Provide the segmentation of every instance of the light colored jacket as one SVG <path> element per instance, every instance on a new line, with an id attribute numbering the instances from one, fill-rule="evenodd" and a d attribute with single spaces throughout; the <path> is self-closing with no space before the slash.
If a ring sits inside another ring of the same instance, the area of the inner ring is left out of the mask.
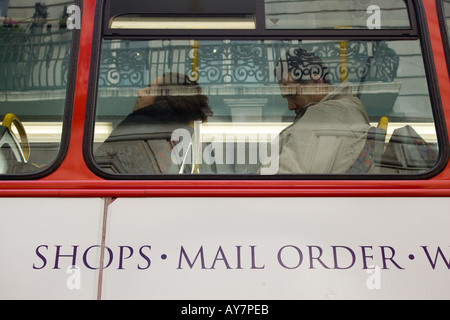
<path id="1" fill-rule="evenodd" d="M 281 132 L 280 141 L 279 174 L 332 174 L 346 173 L 359 156 L 365 144 L 367 135 L 370 125 L 368 117 L 364 107 L 360 100 L 352 94 L 352 88 L 350 82 L 345 82 L 319 102 L 308 105 L 306 111 L 303 116 L 296 119 L 294 123 Z"/>

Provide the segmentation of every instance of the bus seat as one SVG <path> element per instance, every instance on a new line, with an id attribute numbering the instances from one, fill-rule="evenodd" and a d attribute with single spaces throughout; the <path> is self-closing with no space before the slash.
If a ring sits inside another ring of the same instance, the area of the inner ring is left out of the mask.
<path id="1" fill-rule="evenodd" d="M 37 168 L 35 165 L 27 163 L 21 149 L 18 141 L 7 127 L 0 125 L 0 174 L 32 173 L 36 172 Z"/>
<path id="2" fill-rule="evenodd" d="M 156 138 L 137 139 L 120 141 L 105 141 L 95 152 L 95 159 L 100 168 L 111 173 L 146 174 L 157 174 L 170 172 L 175 173 L 178 171 L 170 168 L 172 164 L 170 154 L 173 148 L 173 144 L 170 140 L 170 133 L 166 137 L 160 136 Z"/>
<path id="3" fill-rule="evenodd" d="M 8 129 L 4 126 L 0 126 L 0 173 L 9 173 L 11 166 L 15 163 L 23 160 L 23 156 L 18 147 L 18 143 Z"/>
<path id="4" fill-rule="evenodd" d="M 382 167 L 390 169 L 394 173 L 409 173 L 425 172 L 431 169 L 436 165 L 438 158 L 438 147 L 432 144 L 428 144 L 411 126 L 407 125 L 394 131 L 383 155 L 382 160 Z"/>

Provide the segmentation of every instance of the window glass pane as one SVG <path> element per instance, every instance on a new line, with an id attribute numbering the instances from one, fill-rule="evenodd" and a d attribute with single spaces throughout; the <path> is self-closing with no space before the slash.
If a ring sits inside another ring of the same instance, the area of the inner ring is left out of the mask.
<path id="1" fill-rule="evenodd" d="M 266 18 L 266 29 L 326 29 L 343 28 L 366 29 L 409 29 L 410 25 L 406 3 L 402 0 L 291 0 L 265 0 Z"/>
<path id="2" fill-rule="evenodd" d="M 444 13 L 446 22 L 447 30 L 449 31 L 448 33 L 450 38 L 450 0 L 443 0 Z"/>
<path id="3" fill-rule="evenodd" d="M 107 172 L 117 174 L 189 175 L 194 174 L 223 175 L 342 174 L 414 174 L 427 172 L 435 166 L 438 158 L 438 145 L 420 45 L 420 41 L 337 41 L 213 40 L 191 41 L 179 40 L 141 41 L 107 40 L 102 45 L 94 142 L 94 156 L 98 166 Z"/>
<path id="4" fill-rule="evenodd" d="M 49 167 L 56 159 L 61 143 L 63 117 L 65 106 L 72 32 L 67 26 L 66 21 L 69 16 L 66 11 L 71 2 L 51 0 L 44 2 L 37 2 L 29 0 L 0 0 L 0 123 L 4 124 L 0 128 L 0 174 L 25 173 L 36 173 Z M 15 129 L 21 124 L 24 129 Z M 9 126 L 11 130 L 4 127 Z"/>

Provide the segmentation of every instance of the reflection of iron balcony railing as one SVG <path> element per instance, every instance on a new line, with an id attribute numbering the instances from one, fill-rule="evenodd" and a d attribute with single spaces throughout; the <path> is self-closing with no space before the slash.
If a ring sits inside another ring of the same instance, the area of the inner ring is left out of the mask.
<path id="1" fill-rule="evenodd" d="M 183 73 L 194 76 L 204 85 L 241 84 L 272 84 L 277 83 L 273 72 L 279 58 L 289 49 L 301 47 L 316 54 L 323 59 L 329 69 L 331 82 L 339 82 L 342 78 L 342 73 L 346 72 L 346 78 L 356 83 L 367 81 L 374 81 L 391 82 L 396 78 L 399 61 L 398 55 L 383 42 L 377 41 L 370 42 L 358 41 L 349 41 L 345 53 L 346 66 L 343 71 L 342 58 L 342 51 L 338 42 L 320 42 L 296 45 L 288 42 L 277 42 L 273 43 L 255 42 L 246 43 L 225 41 L 214 44 L 200 42 L 199 48 L 192 48 L 186 41 L 186 45 L 173 44 L 169 41 L 162 41 L 160 46 L 150 46 L 145 42 L 137 47 L 135 42 L 121 41 L 120 43 L 112 42 L 104 44 L 102 52 L 99 83 L 101 87 L 136 87 L 145 86 L 154 78 L 167 71 Z M 198 59 L 198 70 L 192 70 L 192 62 L 193 58 Z"/>
<path id="2" fill-rule="evenodd" d="M 66 89 L 70 56 L 72 31 L 68 30 L 64 30 L 52 32 L 32 33 L 20 29 L 12 28 L 0 28 L 0 90 L 4 91 L 45 90 Z"/>
<path id="3" fill-rule="evenodd" d="M 191 45 L 172 45 L 170 41 L 163 41 L 160 46 L 149 47 L 147 42 L 140 43 L 121 41 L 120 43 L 110 42 L 103 45 L 100 69 L 99 83 L 100 87 L 121 88 L 133 88 L 146 86 L 150 80 L 164 72 L 169 71 L 190 74 L 192 70 L 192 58 L 198 54 L 199 60 L 198 65 L 199 81 L 205 85 L 219 85 L 228 84 L 232 85 L 247 84 L 270 85 L 276 83 L 273 71 L 279 58 L 289 49 L 300 46 L 305 49 L 313 52 L 324 60 L 329 69 L 331 80 L 337 83 L 342 77 L 342 52 L 338 42 L 320 42 L 296 45 L 288 42 L 266 43 L 262 42 L 240 43 L 224 41 L 213 44 L 201 44 L 194 55 Z M 66 30 L 33 34 L 19 30 L 0 28 L 0 91 L 47 90 L 66 89 L 71 43 L 71 30 Z M 383 42 L 349 41 L 345 54 L 347 78 L 355 83 L 366 81 L 392 82 L 396 77 L 399 61 L 398 55 Z"/>

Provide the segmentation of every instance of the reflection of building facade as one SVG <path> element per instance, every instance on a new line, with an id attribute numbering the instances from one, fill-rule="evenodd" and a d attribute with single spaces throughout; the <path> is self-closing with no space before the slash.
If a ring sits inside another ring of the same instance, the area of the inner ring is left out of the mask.
<path id="1" fill-rule="evenodd" d="M 242 43 L 223 41 L 200 43 L 199 47 L 194 49 L 189 41 L 155 41 L 138 44 L 132 41 L 110 42 L 104 44 L 100 68 L 99 97 L 133 97 L 137 88 L 145 87 L 153 78 L 168 70 L 190 74 L 196 73 L 207 95 L 224 97 L 224 101 L 228 108 L 252 106 L 268 103 L 267 96 L 275 96 L 279 93 L 273 70 L 280 56 L 290 48 L 300 46 L 317 54 L 328 64 L 333 82 L 337 84 L 342 78 L 342 56 L 346 60 L 345 77 L 353 83 L 357 93 L 383 94 L 390 99 L 379 112 L 384 115 L 390 113 L 393 108 L 401 115 L 409 114 L 415 117 L 421 117 L 420 106 L 428 110 L 429 102 L 426 88 L 414 86 L 424 75 L 423 70 L 414 67 L 422 64 L 420 48 L 412 46 L 405 50 L 403 44 L 397 46 L 395 42 L 361 41 L 349 41 L 344 55 L 338 42 L 287 41 L 283 42 L 257 41 Z M 19 0 L 0 0 L 0 8 L 9 5 L 7 16 L 18 23 L 14 27 L 1 27 L 0 46 L 0 101 L 21 101 L 34 100 L 43 101 L 64 99 L 68 74 L 72 31 L 65 28 L 65 8 L 73 2 L 62 0 L 50 0 L 45 3 Z M 273 9 L 281 23 L 287 9 L 281 6 L 297 2 L 278 3 L 274 1 L 268 1 L 268 7 Z M 392 12 L 397 12 L 396 7 L 383 0 L 383 7 L 389 6 Z M 197 70 L 193 69 L 193 57 L 198 57 Z M 367 108 L 374 101 L 372 97 L 364 101 Z M 314 1 L 315 5 L 322 5 L 330 1 Z"/>
<path id="2" fill-rule="evenodd" d="M 29 28 L 33 24 L 46 28 L 51 24 L 50 28 L 54 30 L 58 28 L 60 20 L 66 18 L 65 8 L 73 3 L 73 1 L 61 0 L 34 1 L 14 0 L 0 0 L 0 18 L 10 18 L 16 21 L 24 28 Z"/>
<path id="3" fill-rule="evenodd" d="M 66 8 L 74 1 L 60 0 L 50 0 L 43 2 L 28 0 L 0 0 L 0 116 L 12 112 L 19 116 L 22 121 L 60 121 L 63 115 L 66 98 L 67 83 L 71 50 L 72 30 L 66 29 Z"/>
<path id="4" fill-rule="evenodd" d="M 73 2 L 53 0 L 45 2 L 37 2 L 14 0 L 1 0 L 0 5 L 2 14 L 0 29 L 0 101 L 6 102 L 25 101 L 59 100 L 65 98 L 65 92 L 67 83 L 68 69 L 72 32 L 65 27 L 66 7 Z"/>

